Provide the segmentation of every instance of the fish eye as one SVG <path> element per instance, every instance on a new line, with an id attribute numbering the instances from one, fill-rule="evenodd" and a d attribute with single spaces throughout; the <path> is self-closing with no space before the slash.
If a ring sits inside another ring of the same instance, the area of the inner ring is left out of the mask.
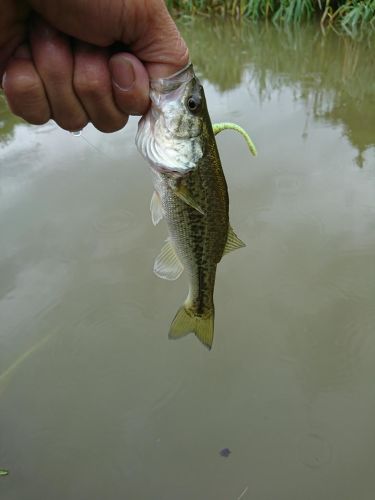
<path id="1" fill-rule="evenodd" d="M 196 112 L 199 108 L 200 107 L 201 101 L 198 97 L 194 96 L 190 96 L 187 100 L 187 104 L 188 108 L 191 112 Z"/>

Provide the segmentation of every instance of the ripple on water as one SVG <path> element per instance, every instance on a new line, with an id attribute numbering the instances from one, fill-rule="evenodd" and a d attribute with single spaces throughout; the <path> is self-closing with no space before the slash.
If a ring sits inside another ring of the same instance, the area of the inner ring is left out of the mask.
<path id="1" fill-rule="evenodd" d="M 297 455 L 299 460 L 308 467 L 313 469 L 317 469 L 327 464 L 331 461 L 332 453 L 330 444 L 327 440 L 318 434 L 310 433 L 300 438 L 297 447 Z"/>
<path id="2" fill-rule="evenodd" d="M 94 228 L 97 232 L 105 234 L 114 234 L 123 232 L 135 229 L 137 225 L 137 221 L 134 213 L 126 210 L 117 210 L 104 215 L 94 222 Z"/>
<path id="3" fill-rule="evenodd" d="M 324 222 L 317 214 L 297 211 L 292 208 L 274 209 L 270 207 L 258 210 L 249 216 L 246 221 L 249 229 L 249 246 L 256 249 L 276 261 L 284 257 L 296 255 L 298 259 L 318 254 L 327 248 L 330 240 Z"/>
<path id="4" fill-rule="evenodd" d="M 31 284 L 32 290 L 28 289 L 19 291 L 12 286 L 0 300 L 0 307 L 6 303 L 6 315 L 3 315 L 1 329 L 1 336 L 13 335 L 17 335 L 18 337 L 26 332 L 29 337 L 32 331 L 37 331 L 45 323 L 56 308 L 58 308 L 61 301 L 61 294 L 60 290 L 53 290 L 54 282 L 52 281 L 46 284 L 46 289 L 39 288 L 35 282 Z"/>
<path id="5" fill-rule="evenodd" d="M 315 313 L 323 309 L 334 305 L 339 301 L 352 307 L 361 302 L 363 296 L 362 291 L 353 288 L 353 283 L 340 279 L 329 281 L 324 281 L 324 277 L 320 282 L 312 282 L 311 278 L 305 279 L 302 277 L 299 279 L 291 280 L 286 274 L 279 283 L 274 285 L 271 294 L 277 302 L 291 312 L 302 313 Z"/>
<path id="6" fill-rule="evenodd" d="M 288 195 L 288 196 L 296 194 L 300 191 L 301 187 L 301 183 L 300 176 L 295 174 L 279 174 L 274 177 L 275 186 L 277 191 L 282 195 Z"/>
<path id="7" fill-rule="evenodd" d="M 146 310 L 145 305 L 135 300 L 123 300 L 112 305 L 106 304 L 98 304 L 94 301 L 88 305 L 86 305 L 79 310 L 78 314 L 74 315 L 69 323 L 64 322 L 64 327 L 72 328 L 91 332 L 99 330 L 102 331 L 107 331 L 107 329 L 118 330 L 130 325 L 136 325 L 150 318 Z"/>
<path id="8" fill-rule="evenodd" d="M 162 413 L 181 391 L 184 384 L 184 378 L 178 377 L 171 377 L 169 371 L 164 369 L 163 353 L 154 357 L 148 358 L 149 368 L 153 375 L 136 361 L 139 351 L 144 352 L 145 346 L 152 350 L 158 340 L 154 334 L 154 330 L 151 326 L 155 315 L 150 313 L 145 304 L 134 300 L 123 300 L 112 303 L 101 304 L 95 299 L 93 302 L 77 309 L 76 300 L 63 308 L 57 313 L 63 322 L 62 328 L 69 335 L 68 339 L 63 341 L 64 345 L 69 347 L 69 357 L 71 361 L 75 358 L 79 364 L 82 359 L 82 350 L 92 361 L 96 358 L 102 360 L 96 365 L 116 381 L 120 375 L 122 378 L 128 369 L 132 377 L 136 377 L 140 385 L 147 384 L 147 389 L 143 396 L 142 401 L 134 402 L 136 409 L 140 404 L 143 413 L 151 415 Z M 129 357 L 129 352 L 137 351 L 134 361 L 129 360 L 124 363 L 124 354 Z M 162 334 L 158 338 L 167 341 L 166 336 Z M 68 313 L 67 309 L 73 309 L 72 314 Z M 62 352 L 61 348 L 55 353 Z"/>
<path id="9" fill-rule="evenodd" d="M 156 397 L 151 408 L 151 414 L 162 412 L 165 408 L 169 406 L 169 405 L 182 390 L 184 386 L 185 381 L 179 378 L 175 377 L 169 377 L 167 384 L 167 388 L 160 395 Z"/>
<path id="10" fill-rule="evenodd" d="M 249 214 L 248 220 L 248 225 L 258 224 L 263 224 L 265 231 L 269 226 L 281 229 L 285 236 L 298 236 L 302 231 L 308 237 L 313 235 L 316 240 L 316 235 L 322 240 L 326 240 L 327 236 L 327 231 L 323 219 L 315 213 L 300 210 L 296 210 L 295 206 L 289 207 L 290 206 L 278 207 L 269 206 L 257 209 L 254 213 Z"/>
<path id="11" fill-rule="evenodd" d="M 277 222 L 282 227 L 289 247 L 289 254 L 294 252 L 300 255 L 302 251 L 305 254 L 315 254 L 326 248 L 330 241 L 328 232 L 323 219 L 316 213 L 304 211 L 298 211 L 293 208 L 280 214 L 279 217 L 284 219 Z"/>

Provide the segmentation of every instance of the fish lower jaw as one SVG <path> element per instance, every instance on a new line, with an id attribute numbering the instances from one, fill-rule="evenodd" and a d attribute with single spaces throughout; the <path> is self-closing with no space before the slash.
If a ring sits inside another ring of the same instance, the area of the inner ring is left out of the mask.
<path id="1" fill-rule="evenodd" d="M 179 178 L 192 170 L 193 169 L 188 169 L 183 171 L 175 169 L 170 168 L 160 164 L 156 164 L 150 161 L 150 165 L 151 169 L 161 174 L 165 174 L 171 177 L 172 178 Z"/>

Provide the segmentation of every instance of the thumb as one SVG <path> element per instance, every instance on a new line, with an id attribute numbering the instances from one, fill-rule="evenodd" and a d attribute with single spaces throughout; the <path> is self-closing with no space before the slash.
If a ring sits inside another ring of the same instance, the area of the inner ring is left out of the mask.
<path id="1" fill-rule="evenodd" d="M 109 59 L 109 68 L 112 80 L 113 95 L 117 106 L 121 111 L 128 115 L 142 115 L 147 111 L 149 104 L 149 77 L 145 67 L 133 54 L 122 52 L 116 54 Z"/>
<path id="2" fill-rule="evenodd" d="M 148 16 L 140 16 L 139 19 L 143 19 L 142 27 L 139 24 L 134 32 L 135 36 L 130 45 L 131 51 L 144 63 L 150 78 L 154 79 L 168 76 L 181 69 L 189 63 L 189 54 L 187 46 L 169 13 L 163 0 L 149 0 L 147 3 Z M 129 30 L 125 30 L 125 34 Z"/>

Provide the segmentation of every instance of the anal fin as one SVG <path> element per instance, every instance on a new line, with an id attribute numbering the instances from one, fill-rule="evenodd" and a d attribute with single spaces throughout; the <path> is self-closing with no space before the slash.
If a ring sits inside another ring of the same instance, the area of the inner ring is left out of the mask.
<path id="1" fill-rule="evenodd" d="M 225 255 L 240 248 L 246 247 L 246 244 L 236 235 L 231 226 L 229 226 L 227 241 L 224 250 L 223 255 Z"/>
<path id="2" fill-rule="evenodd" d="M 171 239 L 167 239 L 159 254 L 155 260 L 154 267 L 154 273 L 159 277 L 163 279 L 170 280 L 174 280 L 178 279 L 183 272 L 184 268 L 177 255 L 170 240 Z"/>

